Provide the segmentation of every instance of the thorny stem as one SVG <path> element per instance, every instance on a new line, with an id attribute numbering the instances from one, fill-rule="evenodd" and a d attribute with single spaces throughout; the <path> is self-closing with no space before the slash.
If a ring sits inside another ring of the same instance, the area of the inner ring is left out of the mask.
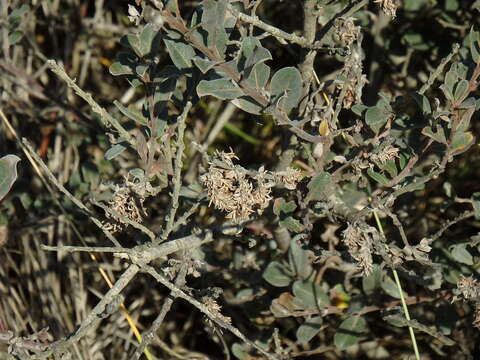
<path id="1" fill-rule="evenodd" d="M 183 163 L 183 159 L 182 159 L 185 147 L 184 136 L 186 125 L 186 121 L 187 115 L 192 106 L 191 102 L 188 101 L 182 113 L 178 118 L 178 127 L 177 146 L 175 162 L 175 169 L 173 181 L 173 191 L 170 210 L 165 228 L 161 236 L 153 243 L 158 243 L 166 240 L 172 231 L 173 230 L 174 222 L 179 203 L 179 194 L 182 183 L 181 178 L 181 174 Z"/>
<path id="2" fill-rule="evenodd" d="M 403 291 L 397 271 L 393 267 L 392 270 L 397 287 L 400 297 L 402 305 L 407 321 L 411 320 L 407 305 L 404 298 Z M 416 359 L 416 360 L 420 360 L 420 357 L 418 348 L 415 335 L 413 328 L 409 325 L 408 327 Z M 374 209 L 373 213 L 379 230 L 382 236 L 385 237 L 384 230 L 377 213 Z"/>
<path id="3" fill-rule="evenodd" d="M 85 336 L 89 329 L 106 315 L 107 315 L 114 309 L 111 305 L 115 300 L 123 289 L 126 287 L 139 271 L 141 267 L 145 266 L 154 259 L 160 258 L 181 250 L 192 249 L 200 246 L 206 242 L 211 241 L 211 234 L 207 234 L 204 239 L 200 238 L 196 235 L 192 235 L 167 242 L 157 246 L 138 246 L 133 249 L 123 249 L 118 252 L 128 252 L 133 264 L 131 264 L 114 284 L 109 284 L 110 288 L 100 301 L 82 322 L 80 326 L 75 332 L 65 339 L 52 343 L 49 347 L 49 351 L 60 351 L 65 348 L 70 344 Z M 164 279 L 165 282 L 173 286 L 168 280 Z M 119 304 L 124 312 L 127 310 Z M 140 335 L 136 337 L 141 341 Z M 58 250 L 55 246 L 52 250 Z M 146 348 L 144 353 L 149 352 Z M 151 359 L 150 354 L 146 357 Z M 51 247 L 43 247 L 50 249 Z"/>

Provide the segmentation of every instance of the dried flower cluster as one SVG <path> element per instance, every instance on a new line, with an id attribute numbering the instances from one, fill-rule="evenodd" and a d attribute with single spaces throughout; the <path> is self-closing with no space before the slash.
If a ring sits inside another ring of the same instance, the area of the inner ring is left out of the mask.
<path id="1" fill-rule="evenodd" d="M 461 277 L 459 281 L 457 283 L 457 287 L 459 291 L 464 298 L 468 300 L 480 300 L 480 281 L 477 280 L 472 277 Z"/>
<path id="2" fill-rule="evenodd" d="M 350 255 L 358 262 L 357 265 L 363 275 L 367 276 L 371 273 L 373 264 L 372 253 L 372 249 L 373 245 L 371 237 L 359 228 L 358 224 L 348 224 L 348 228 L 344 230 L 342 234 L 344 243 L 348 248 Z"/>
<path id="3" fill-rule="evenodd" d="M 363 88 L 368 81 L 365 74 L 363 74 L 362 56 L 357 47 L 351 46 L 351 52 L 341 72 L 341 77 L 348 80 L 343 81 L 341 86 L 345 88 L 345 95 L 343 101 L 343 105 L 346 109 L 350 109 L 353 104 L 361 103 Z M 357 42 L 361 42 L 360 38 Z"/>
<path id="4" fill-rule="evenodd" d="M 204 296 L 202 300 L 207 309 L 218 318 L 222 320 L 224 322 L 230 324 L 231 322 L 231 318 L 223 315 L 221 312 L 221 307 L 214 298 L 213 298 L 209 296 Z M 208 318 L 207 317 L 207 322 L 212 328 L 215 326 L 213 322 Z"/>
<path id="5" fill-rule="evenodd" d="M 460 293 L 466 300 L 470 300 L 475 301 L 475 307 L 473 325 L 478 328 L 480 328 L 480 282 L 472 277 L 463 277 L 463 275 L 457 283 L 457 288 Z"/>
<path id="6" fill-rule="evenodd" d="M 399 5 L 396 0 L 375 0 L 374 2 L 379 4 L 383 12 L 389 16 L 393 18 L 395 18 L 397 9 L 398 9 Z"/>
<path id="7" fill-rule="evenodd" d="M 398 155 L 399 149 L 391 145 L 388 145 L 382 150 L 377 154 L 372 154 L 370 157 L 371 160 L 377 162 L 384 163 L 397 157 L 398 157 Z"/>
<path id="8" fill-rule="evenodd" d="M 253 175 L 242 167 L 233 165 L 233 159 L 238 159 L 233 152 L 229 153 L 221 152 L 217 151 L 209 162 L 209 167 L 207 173 L 200 178 L 206 190 L 211 205 L 212 203 L 217 209 L 228 212 L 227 217 L 239 222 L 246 219 L 256 211 L 261 211 L 267 207 L 271 198 L 270 194 L 273 183 L 267 182 L 266 176 L 267 174 L 262 168 Z"/>
<path id="9" fill-rule="evenodd" d="M 143 205 L 145 197 L 139 194 L 136 190 L 138 186 L 127 179 L 123 185 L 116 185 L 112 199 L 108 202 L 108 207 L 115 212 L 123 217 L 119 217 L 114 215 L 106 211 L 106 216 L 109 220 L 103 223 L 105 229 L 113 233 L 121 231 L 128 225 L 122 218 L 125 217 L 140 224 L 147 215 L 146 210 Z"/>
<path id="10" fill-rule="evenodd" d="M 296 187 L 298 183 L 302 178 L 302 173 L 300 170 L 288 167 L 285 171 L 277 172 L 275 174 L 275 178 L 276 182 L 283 183 L 286 188 L 290 190 L 294 190 Z"/>
<path id="11" fill-rule="evenodd" d="M 340 17 L 335 20 L 334 27 L 335 31 L 334 36 L 340 42 L 346 46 L 350 45 L 359 37 L 360 33 L 360 27 L 355 25 L 354 22 L 355 19 L 351 17 Z"/>

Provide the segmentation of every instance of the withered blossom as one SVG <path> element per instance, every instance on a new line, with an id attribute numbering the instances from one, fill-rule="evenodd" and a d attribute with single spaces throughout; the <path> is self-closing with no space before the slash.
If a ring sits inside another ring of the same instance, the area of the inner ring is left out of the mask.
<path id="1" fill-rule="evenodd" d="M 140 195 L 135 190 L 138 185 L 126 180 L 124 184 L 115 186 L 115 190 L 112 198 L 108 203 L 108 207 L 119 214 L 129 219 L 140 224 L 147 215 L 146 209 L 143 204 L 145 200 L 144 196 Z M 121 219 L 107 212 L 106 216 L 109 220 L 103 223 L 104 228 L 108 231 L 115 233 L 123 230 L 127 224 Z"/>
<path id="2" fill-rule="evenodd" d="M 349 253 L 357 262 L 357 266 L 361 271 L 362 275 L 368 276 L 372 271 L 373 267 L 372 250 L 372 241 L 371 237 L 366 234 L 355 224 L 348 224 L 348 228 L 344 230 L 342 234 L 344 243 L 348 248 Z"/>
<path id="3" fill-rule="evenodd" d="M 398 155 L 399 149 L 391 145 L 388 145 L 382 150 L 377 154 L 373 154 L 370 156 L 371 160 L 382 163 L 382 164 L 397 157 L 398 157 Z"/>
<path id="4" fill-rule="evenodd" d="M 340 17 L 335 20 L 334 25 L 334 37 L 340 41 L 343 44 L 347 46 L 351 45 L 358 37 L 360 34 L 360 27 L 355 25 L 354 22 L 355 19 L 351 17 Z"/>
<path id="5" fill-rule="evenodd" d="M 267 181 L 265 171 L 261 169 L 253 175 L 242 167 L 234 165 L 232 159 L 236 159 L 235 154 L 222 152 L 217 151 L 209 162 L 208 172 L 201 177 L 202 184 L 206 188 L 208 197 L 210 201 L 217 209 L 227 212 L 227 218 L 240 222 L 246 219 L 254 212 L 260 212 L 267 207 L 271 199 L 270 192 L 273 185 Z"/>
<path id="6" fill-rule="evenodd" d="M 302 173 L 300 170 L 289 167 L 284 171 L 278 172 L 275 173 L 276 179 L 278 182 L 283 183 L 286 188 L 290 190 L 295 190 L 298 183 L 302 178 Z"/>
<path id="7" fill-rule="evenodd" d="M 231 322 L 231 318 L 223 315 L 221 312 L 221 307 L 216 301 L 216 300 L 211 297 L 207 296 L 204 296 L 202 300 L 207 309 L 219 319 L 226 323 L 230 324 Z M 211 318 L 206 318 L 208 324 L 212 327 L 214 327 L 214 323 L 209 319 Z"/>
<path id="8" fill-rule="evenodd" d="M 399 6 L 400 5 L 396 2 L 399 0 L 375 0 L 374 2 L 379 4 L 383 12 L 387 15 L 393 18 L 397 17 L 396 16 L 396 12 Z"/>
<path id="9" fill-rule="evenodd" d="M 470 300 L 476 300 L 480 299 L 480 281 L 477 280 L 472 277 L 463 277 L 463 276 L 458 280 L 457 284 L 457 288 L 465 299 Z"/>

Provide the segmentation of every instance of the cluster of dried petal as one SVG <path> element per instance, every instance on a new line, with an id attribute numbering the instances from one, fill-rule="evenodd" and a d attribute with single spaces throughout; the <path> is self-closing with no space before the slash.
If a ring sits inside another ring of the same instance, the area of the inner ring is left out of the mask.
<path id="1" fill-rule="evenodd" d="M 347 46 L 351 45 L 358 37 L 360 34 L 360 27 L 355 25 L 354 22 L 355 19 L 351 17 L 340 17 L 335 20 L 334 25 L 335 32 L 334 35 L 341 43 Z"/>
<path id="2" fill-rule="evenodd" d="M 353 50 L 349 60 L 342 69 L 341 76 L 348 80 L 344 82 L 342 86 L 345 87 L 345 95 L 343 101 L 343 107 L 347 109 L 351 108 L 352 104 L 361 103 L 361 99 L 364 85 L 368 82 L 365 74 L 363 74 L 362 67 L 361 56 L 358 55 L 358 51 Z"/>
<path id="3" fill-rule="evenodd" d="M 472 277 L 463 277 L 463 275 L 457 283 L 457 287 L 460 292 L 465 299 L 470 300 L 479 300 L 480 298 L 480 281 L 477 280 Z"/>
<path id="4" fill-rule="evenodd" d="M 374 3 L 379 3 L 382 10 L 385 14 L 393 18 L 395 18 L 396 14 L 396 12 L 399 6 L 396 0 L 375 0 Z"/>
<path id="5" fill-rule="evenodd" d="M 358 226 L 355 224 L 348 224 L 348 227 L 342 233 L 344 242 L 347 247 L 352 258 L 356 260 L 358 268 L 361 270 L 362 275 L 367 276 L 371 273 L 373 268 L 372 249 L 373 244 L 372 242 L 372 238 L 367 234 Z"/>
<path id="6" fill-rule="evenodd" d="M 290 190 L 294 190 L 302 178 L 302 173 L 300 170 L 289 167 L 284 171 L 278 172 L 275 173 L 275 178 L 277 182 L 282 183 L 283 183 L 286 188 Z"/>
<path id="7" fill-rule="evenodd" d="M 206 189 L 210 203 L 217 209 L 227 212 L 227 217 L 235 221 L 240 222 L 246 219 L 253 213 L 257 211 L 260 212 L 267 207 L 271 198 L 270 194 L 272 185 L 267 181 L 265 171 L 261 168 L 256 174 L 252 175 L 246 170 L 239 166 L 234 165 L 232 159 L 237 158 L 234 154 L 217 151 L 209 163 L 208 172 L 201 177 L 202 184 Z"/>
<path id="8" fill-rule="evenodd" d="M 109 208 L 120 215 L 138 223 L 141 223 L 146 215 L 146 210 L 143 205 L 145 198 L 137 193 L 134 188 L 135 184 L 126 181 L 125 184 L 116 186 L 112 199 L 108 203 Z M 120 217 L 115 216 L 109 213 L 105 213 L 108 219 L 103 225 L 106 230 L 115 233 L 123 230 L 128 224 Z"/>
<path id="9" fill-rule="evenodd" d="M 216 301 L 216 300 L 211 297 L 207 296 L 206 296 L 202 299 L 204 304 L 211 313 L 215 315 L 215 317 L 221 320 L 226 323 L 231 323 L 231 318 L 223 315 L 221 312 L 221 307 Z M 213 327 L 214 325 L 211 321 L 211 320 L 207 318 L 207 322 Z"/>
<path id="10" fill-rule="evenodd" d="M 474 318 L 473 322 L 472 323 L 476 328 L 480 328 L 480 303 L 476 303 L 475 307 Z"/>
<path id="11" fill-rule="evenodd" d="M 377 154 L 372 154 L 370 157 L 372 161 L 379 162 L 383 164 L 384 163 L 397 157 L 398 157 L 398 155 L 399 149 L 391 145 L 388 145 L 382 150 Z"/>

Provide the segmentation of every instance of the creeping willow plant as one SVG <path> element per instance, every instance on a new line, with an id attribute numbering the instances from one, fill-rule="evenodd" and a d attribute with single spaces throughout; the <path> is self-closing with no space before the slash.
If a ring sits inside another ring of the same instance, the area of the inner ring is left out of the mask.
<path id="1" fill-rule="evenodd" d="M 121 48 L 108 71 L 122 83 L 128 83 L 130 95 L 107 110 L 73 80 L 58 61 L 48 60 L 48 67 L 88 104 L 99 119 L 109 143 L 103 157 L 119 169 L 119 176 L 92 183 L 88 190 L 75 193 L 59 182 L 26 140 L 20 143 L 34 164 L 39 164 L 47 178 L 97 226 L 95 246 L 44 246 L 46 250 L 88 251 L 92 254 L 110 252 L 120 273 L 115 281 L 105 274 L 110 287 L 72 333 L 43 347 L 37 356 L 63 356 L 104 318 L 121 308 L 137 338 L 136 347 L 129 343 L 131 359 L 165 353 L 181 357 L 164 342 L 157 348 L 154 337 L 166 326 L 165 317 L 178 297 L 202 312 L 211 340 L 220 350 L 201 349 L 206 355 L 218 350 L 241 359 L 287 359 L 328 351 L 332 358 L 343 358 L 342 351 L 374 359 L 364 343 L 365 338 L 388 355 L 383 336 L 377 330 L 379 311 L 383 330 L 412 344 L 404 353 L 434 353 L 429 344 L 434 340 L 437 354 L 454 345 L 452 327 L 445 326 L 440 311 L 431 313 L 419 307 L 410 315 L 411 305 L 419 305 L 427 295 L 436 294 L 428 301 L 466 300 L 475 306 L 473 326 L 480 326 L 480 292 L 473 257 L 478 251 L 478 240 L 450 244 L 441 237 L 450 226 L 480 214 L 479 193 L 461 201 L 472 208 L 433 231 L 417 232 L 411 220 L 416 210 L 410 206 L 433 180 L 439 179 L 451 163 L 476 143 L 471 121 L 480 104 L 477 85 L 480 74 L 480 33 L 472 27 L 461 46 L 453 43 L 449 54 L 431 71 L 411 93 L 379 86 L 378 49 L 369 54 L 367 44 L 384 45 L 382 32 L 401 9 L 401 1 L 301 1 L 304 25 L 300 35 L 270 24 L 276 19 L 261 19 L 281 2 L 240 0 L 207 0 L 182 4 L 175 0 L 136 1 L 127 8 L 132 31 L 120 39 Z M 122 301 L 127 286 L 141 283 L 142 273 L 166 287 L 170 295 L 161 297 L 149 287 L 155 303 L 145 316 L 135 318 L 146 329 L 141 333 Z M 8 176 L 0 174 L 6 183 L 0 197 L 9 190 L 17 174 L 5 166 Z M 243 140 L 222 145 L 222 128 Z M 258 160 L 241 142 L 257 146 Z M 188 348 L 187 336 L 174 340 Z M 194 358 L 194 351 L 186 349 L 185 358 Z M 405 0 L 406 15 L 413 5 Z M 363 30 L 376 26 L 367 37 Z M 404 41 L 413 45 L 412 35 Z M 408 73 L 408 60 L 403 60 Z"/>

